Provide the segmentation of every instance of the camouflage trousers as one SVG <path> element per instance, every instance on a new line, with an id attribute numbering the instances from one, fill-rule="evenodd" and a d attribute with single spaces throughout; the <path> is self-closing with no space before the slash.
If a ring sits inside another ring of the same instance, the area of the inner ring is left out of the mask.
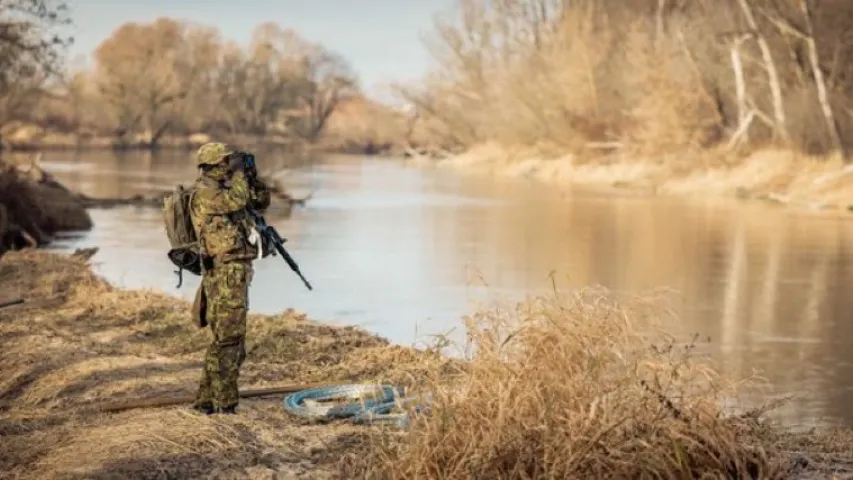
<path id="1" fill-rule="evenodd" d="M 238 383 L 239 371 L 246 357 L 245 344 L 248 304 L 248 289 L 253 276 L 253 268 L 250 262 L 232 262 L 220 264 L 204 273 L 199 293 L 204 297 L 204 309 L 203 318 L 211 328 L 212 340 L 206 352 L 203 370 L 195 403 L 198 406 L 221 408 L 235 407 L 239 402 Z"/>

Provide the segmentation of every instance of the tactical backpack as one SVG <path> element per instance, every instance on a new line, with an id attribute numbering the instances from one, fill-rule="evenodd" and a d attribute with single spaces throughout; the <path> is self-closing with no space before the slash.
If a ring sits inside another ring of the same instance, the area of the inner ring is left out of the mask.
<path id="1" fill-rule="evenodd" d="M 178 289 L 182 284 L 182 272 L 186 270 L 196 275 L 201 275 L 201 261 L 200 244 L 191 219 L 191 202 L 195 193 L 195 188 L 185 189 L 182 185 L 178 185 L 173 193 L 164 198 L 163 213 L 166 233 L 170 243 L 170 249 L 167 255 L 171 261 L 179 269 L 175 272 L 178 276 Z"/>

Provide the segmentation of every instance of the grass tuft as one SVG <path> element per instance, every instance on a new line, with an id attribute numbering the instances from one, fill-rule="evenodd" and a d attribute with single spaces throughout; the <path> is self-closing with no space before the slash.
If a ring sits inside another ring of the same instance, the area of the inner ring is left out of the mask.
<path id="1" fill-rule="evenodd" d="M 341 470 L 350 478 L 733 478 L 789 478 L 795 465 L 776 430 L 765 423 L 760 411 L 736 412 L 725 407 L 726 400 L 737 394 L 738 384 L 723 379 L 696 354 L 695 343 L 680 343 L 659 331 L 664 326 L 646 300 L 614 300 L 609 294 L 593 289 L 572 295 L 560 294 L 532 299 L 515 306 L 482 311 L 467 319 L 471 353 L 466 370 L 453 377 L 435 371 L 426 388 L 434 395 L 428 415 L 415 415 L 408 433 L 384 432 L 367 435 L 365 451 L 342 459 Z"/>

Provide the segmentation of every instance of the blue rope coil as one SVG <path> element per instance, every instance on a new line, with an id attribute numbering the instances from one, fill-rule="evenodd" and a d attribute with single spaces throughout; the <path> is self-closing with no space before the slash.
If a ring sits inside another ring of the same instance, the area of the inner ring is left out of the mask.
<path id="1" fill-rule="evenodd" d="M 394 405 L 395 398 L 403 397 L 404 392 L 402 388 L 385 385 L 379 386 L 354 384 L 329 387 L 322 387 L 305 390 L 286 396 L 283 402 L 286 411 L 297 416 L 313 418 L 327 418 L 332 419 L 353 417 L 368 409 L 387 404 Z M 341 405 L 330 407 L 313 406 L 304 402 L 308 400 L 317 402 L 350 399 L 354 401 Z"/>

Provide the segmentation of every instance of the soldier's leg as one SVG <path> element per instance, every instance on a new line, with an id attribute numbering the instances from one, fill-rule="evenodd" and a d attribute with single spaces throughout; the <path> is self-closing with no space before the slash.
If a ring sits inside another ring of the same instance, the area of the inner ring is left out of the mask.
<path id="1" fill-rule="evenodd" d="M 211 380 L 211 394 L 214 408 L 221 411 L 233 411 L 239 402 L 238 382 L 239 370 L 245 358 L 245 345 L 246 321 L 248 302 L 248 288 L 252 275 L 251 264 L 235 262 L 217 266 L 217 295 L 215 299 L 208 297 L 208 308 L 214 319 L 211 323 L 214 331 L 216 365 L 211 364 L 210 376 Z"/>
<path id="2" fill-rule="evenodd" d="M 218 370 L 218 365 L 215 335 L 206 351 L 202 368 L 199 385 L 194 404 L 194 408 L 205 413 L 212 413 L 214 409 L 211 388 L 211 371 Z M 210 298 L 211 294 L 216 294 L 216 283 L 205 275 L 202 279 L 202 284 L 200 288 L 204 289 L 206 298 Z M 215 322 L 215 318 L 207 318 L 208 322 Z M 214 331 L 213 325 L 210 331 Z M 209 312 L 206 316 L 210 317 Z"/>
<path id="3" fill-rule="evenodd" d="M 218 360 L 217 355 L 218 353 L 215 340 L 212 340 L 206 351 L 202 368 L 201 376 L 198 389 L 194 403 L 194 408 L 205 413 L 212 413 L 214 409 L 213 403 L 211 383 L 211 371 L 218 368 Z"/>
<path id="4" fill-rule="evenodd" d="M 239 371 L 245 357 L 244 339 L 232 337 L 221 341 L 217 346 L 219 372 L 214 376 L 213 389 L 213 404 L 216 411 L 228 413 L 233 413 L 239 402 L 239 396 L 238 383 Z"/>

